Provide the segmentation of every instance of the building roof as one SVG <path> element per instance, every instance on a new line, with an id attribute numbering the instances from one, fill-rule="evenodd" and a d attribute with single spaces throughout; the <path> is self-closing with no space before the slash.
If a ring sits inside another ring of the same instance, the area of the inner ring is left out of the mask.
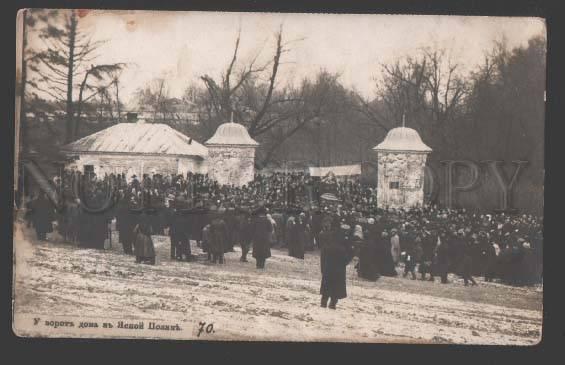
<path id="1" fill-rule="evenodd" d="M 238 123 L 230 122 L 222 124 L 218 127 L 213 137 L 204 143 L 207 145 L 228 145 L 251 146 L 257 146 L 260 144 L 251 138 L 246 128 L 242 125 Z"/>
<path id="2" fill-rule="evenodd" d="M 432 151 L 430 147 L 423 143 L 417 131 L 411 128 L 403 127 L 398 127 L 389 131 L 383 142 L 374 147 L 373 150 L 380 151 L 414 152 L 426 152 L 428 153 Z"/>
<path id="3" fill-rule="evenodd" d="M 120 123 L 80 139 L 67 145 L 63 146 L 62 150 L 68 152 L 99 153 L 117 153 L 150 154 L 180 155 L 205 157 L 208 153 L 206 147 L 185 135 L 165 124 L 151 123 L 144 123 Z"/>

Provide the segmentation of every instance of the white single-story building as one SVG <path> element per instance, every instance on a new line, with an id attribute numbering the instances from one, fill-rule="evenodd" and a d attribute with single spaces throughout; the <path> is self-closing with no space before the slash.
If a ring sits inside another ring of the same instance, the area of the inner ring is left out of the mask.
<path id="1" fill-rule="evenodd" d="M 67 157 L 76 159 L 67 166 L 85 172 L 93 172 L 98 176 L 111 173 L 118 174 L 125 173 L 128 180 L 134 175 L 141 177 L 145 174 L 151 175 L 156 174 L 168 175 L 173 174 L 185 174 L 190 171 L 196 173 L 207 173 L 207 167 L 206 161 L 208 154 L 207 147 L 165 124 L 140 122 L 133 123 L 120 123 L 83 138 L 64 146 L 61 150 Z"/>

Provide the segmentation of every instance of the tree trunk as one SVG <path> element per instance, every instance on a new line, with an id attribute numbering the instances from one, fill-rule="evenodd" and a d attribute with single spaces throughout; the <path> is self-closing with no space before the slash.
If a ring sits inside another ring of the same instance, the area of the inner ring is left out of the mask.
<path id="1" fill-rule="evenodd" d="M 78 129 L 82 112 L 83 96 L 84 89 L 86 85 L 87 80 L 91 70 L 88 70 L 85 74 L 84 78 L 80 86 L 79 93 L 79 95 L 77 105 L 77 111 L 74 126 L 74 133 L 78 133 Z"/>
<path id="2" fill-rule="evenodd" d="M 67 76 L 67 89 L 66 112 L 66 143 L 72 142 L 77 134 L 78 130 L 78 125 L 74 122 L 73 99 L 73 83 L 75 42 L 76 38 L 77 24 L 77 20 L 76 15 L 73 10 L 70 18 L 69 41 L 69 52 Z"/>

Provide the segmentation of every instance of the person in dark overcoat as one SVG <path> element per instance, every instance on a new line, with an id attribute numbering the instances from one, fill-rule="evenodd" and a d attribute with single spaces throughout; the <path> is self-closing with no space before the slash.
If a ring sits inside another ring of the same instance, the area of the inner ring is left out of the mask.
<path id="1" fill-rule="evenodd" d="M 177 201 L 168 203 L 171 205 L 169 212 L 167 225 L 169 228 L 169 233 L 171 245 L 171 260 L 184 260 L 189 261 L 193 259 L 190 246 L 190 226 L 188 223 L 188 217 L 190 213 L 188 209 L 184 207 Z"/>
<path id="2" fill-rule="evenodd" d="M 116 211 L 116 227 L 118 231 L 119 235 L 119 240 L 123 247 L 124 253 L 129 254 L 133 254 L 133 230 L 135 226 L 134 221 L 130 212 L 130 208 L 128 200 L 124 198 L 119 201 Z"/>
<path id="3" fill-rule="evenodd" d="M 380 240 L 378 242 L 377 248 L 378 266 L 381 275 L 386 276 L 393 277 L 398 275 L 395 269 L 395 265 L 392 257 L 391 248 L 391 243 L 388 232 L 385 229 L 381 234 Z"/>
<path id="4" fill-rule="evenodd" d="M 224 254 L 226 250 L 228 243 L 228 231 L 227 226 L 223 218 L 221 213 L 217 213 L 213 215 L 213 218 L 210 224 L 209 233 L 209 237 L 208 248 L 212 263 L 224 264 Z"/>
<path id="5" fill-rule="evenodd" d="M 31 206 L 30 215 L 33 226 L 35 229 L 38 240 L 43 241 L 47 240 L 46 234 L 53 231 L 52 222 L 54 215 L 54 208 L 52 204 L 49 200 L 46 194 L 42 192 L 36 199 L 31 202 Z"/>
<path id="6" fill-rule="evenodd" d="M 433 271 L 434 269 L 434 274 L 440 277 L 443 284 L 448 283 L 447 279 L 449 266 L 449 248 L 447 239 L 446 235 L 442 233 L 439 238 L 437 245 L 434 251 L 434 264 Z"/>
<path id="7" fill-rule="evenodd" d="M 226 208 L 223 218 L 226 224 L 227 228 L 227 233 L 228 233 L 226 245 L 225 250 L 232 252 L 234 251 L 234 246 L 236 242 L 238 232 L 236 212 L 234 207 L 230 206 L 231 207 Z"/>
<path id="8" fill-rule="evenodd" d="M 108 224 L 111 213 L 106 209 L 102 209 L 106 203 L 106 195 L 100 190 L 95 192 L 92 202 L 88 203 L 88 206 L 94 208 L 94 210 L 89 210 L 83 207 L 81 214 L 81 228 L 85 230 L 83 233 L 82 242 L 83 247 L 98 249 L 104 249 L 104 241 L 109 235 L 109 228 Z"/>
<path id="9" fill-rule="evenodd" d="M 437 236 L 434 235 L 430 232 L 424 230 L 422 237 L 422 246 L 423 252 L 421 261 L 418 270 L 421 275 L 421 280 L 426 280 L 426 274 L 430 274 L 429 281 L 434 281 L 433 271 L 432 268 L 432 264 L 434 257 L 434 248 L 435 250 Z"/>
<path id="10" fill-rule="evenodd" d="M 359 264 L 358 273 L 359 277 L 372 281 L 376 281 L 380 277 L 378 265 L 378 254 L 377 247 L 379 238 L 379 234 L 373 218 L 368 218 L 368 224 L 367 231 L 361 246 L 359 254 Z"/>
<path id="11" fill-rule="evenodd" d="M 294 258 L 304 259 L 305 247 L 306 240 L 307 228 L 305 221 L 299 217 L 294 220 L 291 224 L 289 228 L 290 232 L 288 244 L 289 252 L 289 256 L 296 257 Z"/>
<path id="12" fill-rule="evenodd" d="M 136 259 L 135 263 L 147 263 L 153 265 L 155 264 L 155 259 L 156 255 L 153 241 L 151 236 L 153 232 L 151 224 L 152 216 L 151 212 L 146 211 L 144 212 L 136 212 L 138 215 L 138 222 L 134 228 L 134 247 Z"/>
<path id="13" fill-rule="evenodd" d="M 252 238 L 253 250 L 252 256 L 256 259 L 256 267 L 259 269 L 264 269 L 266 259 L 271 257 L 270 243 L 274 227 L 266 215 L 266 209 L 261 208 L 256 212 L 256 216 L 253 220 Z"/>
<path id="14" fill-rule="evenodd" d="M 241 227 L 240 232 L 241 232 L 240 239 L 240 243 L 242 252 L 240 259 L 241 262 L 247 262 L 247 255 L 250 249 L 253 238 L 253 230 L 254 226 L 252 217 L 250 215 L 246 215 L 245 220 L 241 223 Z"/>
<path id="15" fill-rule="evenodd" d="M 475 245 L 478 245 L 478 242 L 475 243 L 472 239 L 465 242 L 465 246 L 462 263 L 461 274 L 463 278 L 465 287 L 470 281 L 473 286 L 478 285 L 472 276 L 473 268 L 473 258 L 475 251 Z"/>
<path id="16" fill-rule="evenodd" d="M 199 246 L 201 246 L 202 240 L 202 232 L 203 228 L 211 222 L 210 218 L 211 214 L 206 207 L 205 207 L 200 203 L 190 211 L 189 220 L 188 224 L 190 224 L 191 239 L 195 240 Z"/>
<path id="17" fill-rule="evenodd" d="M 322 275 L 320 291 L 321 297 L 321 307 L 327 307 L 328 299 L 330 300 L 329 309 L 335 309 L 339 299 L 347 298 L 346 281 L 346 267 L 353 257 L 353 249 L 349 241 L 348 236 L 349 226 L 340 227 L 339 222 L 331 227 L 325 223 L 320 235 L 321 253 L 321 271 Z"/>
<path id="18" fill-rule="evenodd" d="M 79 198 L 70 200 L 67 204 L 65 212 L 66 218 L 66 238 L 67 242 L 74 244 L 78 244 L 78 234 L 80 218 L 79 216 L 81 211 Z"/>

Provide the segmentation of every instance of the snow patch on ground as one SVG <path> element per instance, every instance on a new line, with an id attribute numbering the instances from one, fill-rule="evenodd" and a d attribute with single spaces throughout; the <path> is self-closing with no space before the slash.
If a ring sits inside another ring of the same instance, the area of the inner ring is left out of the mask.
<path id="1" fill-rule="evenodd" d="M 479 287 L 464 287 L 460 279 L 450 276 L 451 283 L 446 285 L 409 279 L 381 277 L 376 283 L 358 279 L 352 263 L 347 268 L 348 298 L 340 301 L 336 311 L 319 307 L 320 270 L 318 253 L 307 253 L 304 261 L 288 257 L 284 250 L 273 249 L 264 271 L 257 271 L 253 258 L 247 264 L 239 261 L 240 251 L 227 253 L 225 265 L 205 263 L 205 256 L 193 242 L 193 252 L 199 260 L 191 263 L 170 261 L 168 237 L 154 236 L 158 262 L 153 266 L 134 263 L 134 258 L 122 253 L 113 236 L 114 247 L 105 251 L 82 249 L 61 243 L 40 243 L 24 238 L 24 231 L 16 229 L 16 283 L 15 313 L 73 316 L 93 316 L 166 321 L 184 323 L 201 320 L 214 321 L 218 339 L 251 340 L 379 342 L 397 342 L 528 345 L 537 343 L 541 337 L 542 311 L 542 290 L 538 288 L 515 288 L 500 284 L 479 282 Z"/>

